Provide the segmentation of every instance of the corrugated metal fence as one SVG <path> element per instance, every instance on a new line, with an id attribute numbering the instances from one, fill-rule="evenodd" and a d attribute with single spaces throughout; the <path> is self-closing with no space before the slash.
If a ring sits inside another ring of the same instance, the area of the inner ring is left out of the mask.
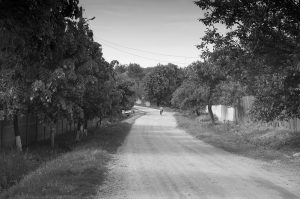
<path id="1" fill-rule="evenodd" d="M 19 128 L 22 141 L 22 145 L 26 146 L 35 143 L 39 141 L 45 140 L 50 138 L 50 130 L 49 126 L 39 123 L 37 117 L 30 115 L 19 117 Z M 11 147 L 15 145 L 15 140 L 14 129 L 12 120 L 2 120 L 0 123 L 0 151 L 2 147 L 3 148 Z M 75 130 L 77 125 L 75 122 L 69 123 L 66 119 L 58 120 L 56 127 L 56 135 L 63 134 Z M 96 125 L 96 120 L 92 121 L 88 121 L 88 127 L 92 127 Z"/>

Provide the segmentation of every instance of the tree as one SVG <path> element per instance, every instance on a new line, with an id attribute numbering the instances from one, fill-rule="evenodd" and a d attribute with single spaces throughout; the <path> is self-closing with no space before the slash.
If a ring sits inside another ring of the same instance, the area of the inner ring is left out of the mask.
<path id="1" fill-rule="evenodd" d="M 127 67 L 126 66 L 119 63 L 120 62 L 116 60 L 112 60 L 110 64 L 116 73 L 119 74 L 125 73 L 127 71 Z"/>
<path id="2" fill-rule="evenodd" d="M 167 65 L 159 65 L 153 69 L 154 70 L 147 74 L 146 75 L 143 81 L 146 96 L 151 102 L 155 102 L 158 107 L 160 104 L 169 105 L 170 105 L 172 96 L 172 94 L 177 88 L 181 83 L 183 78 L 182 71 L 178 69 L 177 65 L 169 64 Z"/>
<path id="3" fill-rule="evenodd" d="M 196 87 L 197 88 L 192 94 L 192 99 L 197 100 L 198 106 L 203 107 L 207 106 L 208 107 L 208 111 L 211 118 L 212 123 L 215 124 L 214 117 L 212 110 L 212 105 L 216 105 L 220 102 L 221 94 L 219 87 L 222 82 L 226 80 L 226 78 L 220 69 L 216 64 L 206 61 L 207 62 L 202 62 L 198 61 L 191 64 L 188 68 L 188 81 L 193 83 Z"/>
<path id="4" fill-rule="evenodd" d="M 144 73 L 143 70 L 140 65 L 134 63 L 130 63 L 127 68 L 128 72 L 128 77 L 129 77 L 137 81 L 139 81 L 144 77 Z"/>
<path id="5" fill-rule="evenodd" d="M 142 99 L 144 96 L 145 95 L 143 85 L 142 80 L 145 75 L 143 68 L 141 68 L 141 66 L 137 64 L 132 63 L 128 65 L 127 70 L 128 71 L 127 73 L 128 77 L 132 79 L 134 82 L 134 88 L 136 95 L 137 98 Z"/>
<path id="6" fill-rule="evenodd" d="M 12 0 L 14 1 L 2 0 L 0 4 L 1 8 L 0 17 L 0 36 L 6 39 L 0 41 L 0 117 L 14 119 L 15 139 L 19 138 L 18 115 L 33 112 L 51 129 L 51 145 L 54 146 L 56 121 L 61 118 L 67 118 L 70 122 L 77 121 L 79 129 L 86 129 L 88 120 L 97 117 L 101 118 L 115 112 L 119 113 L 122 108 L 132 102 L 131 84 L 125 81 L 117 82 L 112 68 L 119 63 L 114 60 L 111 65 L 103 59 L 101 45 L 93 41 L 93 33 L 88 26 L 87 19 L 82 17 L 82 10 L 78 0 L 56 0 L 49 2 L 40 0 L 24 1 Z"/>
<path id="7" fill-rule="evenodd" d="M 172 99 L 171 102 L 173 106 L 181 109 L 182 110 L 191 110 L 197 114 L 199 117 L 201 110 L 202 112 L 205 108 L 202 96 L 203 90 L 202 92 L 202 87 L 200 87 L 194 82 L 188 79 L 186 79 L 182 84 L 181 86 L 176 89 L 172 95 Z"/>
<path id="8" fill-rule="evenodd" d="M 299 37 L 298 33 L 300 29 L 299 22 L 300 17 L 299 10 L 300 2 L 286 0 L 278 2 L 279 1 L 265 1 L 261 0 L 249 1 L 244 0 L 240 1 L 229 1 L 223 2 L 208 0 L 201 0 L 195 2 L 200 8 L 207 11 L 204 17 L 199 20 L 208 26 L 213 26 L 218 23 L 224 24 L 229 28 L 234 28 L 229 30 L 225 37 L 236 39 L 232 41 L 255 54 L 265 58 L 264 61 L 274 67 L 274 69 L 285 68 L 296 63 L 298 62 L 291 63 L 287 60 L 294 60 L 294 56 L 299 56 L 299 48 L 298 43 Z M 225 38 L 215 31 L 208 31 L 213 34 L 214 34 L 216 38 Z M 214 40 L 210 40 L 211 43 L 216 44 Z"/>
<path id="9" fill-rule="evenodd" d="M 104 116 L 106 112 L 104 104 L 108 101 L 108 93 L 107 95 L 108 90 L 106 86 L 108 82 L 112 79 L 112 69 L 111 65 L 104 60 L 102 56 L 102 50 L 99 43 L 93 42 L 91 45 L 93 50 L 90 55 L 90 60 L 81 66 L 80 73 L 86 81 L 85 86 L 85 90 L 82 101 L 82 106 L 84 113 L 84 128 L 86 132 L 87 121 L 98 117 L 101 121 Z"/>
<path id="10" fill-rule="evenodd" d="M 210 27 L 202 39 L 202 44 L 198 47 L 205 50 L 209 45 L 213 45 L 215 50 L 221 50 L 223 57 L 232 58 L 228 62 L 227 66 L 234 72 L 231 76 L 243 86 L 247 86 L 246 91 L 256 97 L 253 111 L 252 111 L 254 118 L 261 120 L 268 121 L 276 119 L 286 119 L 300 116 L 299 102 L 298 98 L 300 93 L 298 88 L 300 81 L 299 75 L 300 53 L 299 49 L 300 13 L 299 15 L 300 2 L 287 0 L 281 1 L 264 1 L 260 0 L 252 1 L 223 1 L 202 0 L 195 2 L 200 8 L 207 11 L 203 18 L 199 20 Z M 216 24 L 224 24 L 228 29 L 225 35 L 220 34 L 215 27 Z M 240 53 L 234 55 L 235 50 Z M 261 86 L 261 81 L 266 82 Z"/>
<path id="11" fill-rule="evenodd" d="M 120 101 L 119 103 L 121 110 L 128 110 L 132 108 L 134 104 L 135 100 L 135 96 L 134 85 L 135 83 L 129 79 L 125 78 L 121 77 L 123 76 L 120 76 L 116 77 L 116 88 L 121 95 Z"/>
<path id="12" fill-rule="evenodd" d="M 5 100 L 2 100 L 2 107 L 6 117 L 14 119 L 14 130 L 17 142 L 17 147 L 21 150 L 20 137 L 17 118 L 19 114 L 23 114 L 29 112 L 28 105 L 31 103 L 29 98 L 30 94 L 31 84 L 36 81 L 38 75 L 41 67 L 47 65 L 53 68 L 53 58 L 60 60 L 61 40 L 61 35 L 64 34 L 66 21 L 70 21 L 82 14 L 77 0 L 65 1 L 59 0 L 48 2 L 38 0 L 34 1 L 15 1 L 4 0 L 0 2 L 1 10 L 0 28 L 1 38 L 5 38 L 1 44 L 1 50 L 0 61 L 2 74 L 9 72 L 11 75 L 11 83 L 4 78 L 5 84 L 1 92 L 10 94 L 4 96 Z"/>

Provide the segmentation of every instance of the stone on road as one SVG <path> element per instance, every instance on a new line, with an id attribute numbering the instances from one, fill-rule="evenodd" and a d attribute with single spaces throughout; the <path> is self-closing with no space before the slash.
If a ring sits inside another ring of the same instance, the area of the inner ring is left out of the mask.
<path id="1" fill-rule="evenodd" d="M 214 147 L 196 139 L 182 130 L 178 129 L 173 113 L 164 112 L 160 117 L 159 110 L 141 107 L 136 107 L 141 111 L 147 112 L 146 114 L 135 121 L 130 133 L 113 162 L 107 181 L 100 189 L 98 198 L 125 198 L 134 199 L 185 198 L 206 199 L 206 198 L 217 199 L 300 199 L 300 187 L 295 183 L 291 182 L 282 175 L 268 171 L 262 167 L 262 162 L 260 161 L 238 156 Z"/>

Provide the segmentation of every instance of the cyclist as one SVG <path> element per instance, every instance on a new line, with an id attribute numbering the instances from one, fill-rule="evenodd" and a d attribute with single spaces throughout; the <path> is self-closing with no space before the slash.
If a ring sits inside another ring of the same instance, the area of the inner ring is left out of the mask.
<path id="1" fill-rule="evenodd" d="M 160 107 L 160 115 L 162 115 L 163 111 L 163 107 Z"/>

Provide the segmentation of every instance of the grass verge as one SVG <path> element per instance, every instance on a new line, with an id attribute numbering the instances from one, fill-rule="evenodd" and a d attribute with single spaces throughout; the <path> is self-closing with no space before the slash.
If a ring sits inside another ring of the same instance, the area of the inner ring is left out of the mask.
<path id="1" fill-rule="evenodd" d="M 112 154 L 116 152 L 118 148 L 122 144 L 130 130 L 133 123 L 142 113 L 136 113 L 134 116 L 121 122 L 105 127 L 90 129 L 88 136 L 79 143 L 70 142 L 69 140 L 64 140 L 64 145 L 68 152 L 62 152 L 54 158 L 41 164 L 36 170 L 23 177 L 21 181 L 0 195 L 0 198 L 26 199 L 49 198 L 68 198 L 72 199 L 87 198 L 92 198 L 96 195 L 98 187 L 104 180 L 107 170 L 107 166 Z M 58 146 L 63 144 L 59 143 Z"/>
<path id="2" fill-rule="evenodd" d="M 300 166 L 300 162 L 299 157 L 295 157 L 294 155 L 300 152 L 300 133 L 293 133 L 287 130 L 271 128 L 260 124 L 246 124 L 242 125 L 228 124 L 218 124 L 214 126 L 207 122 L 201 120 L 201 119 L 193 117 L 187 114 L 177 113 L 175 115 L 178 126 L 194 136 L 195 137 L 204 141 L 205 142 L 229 152 L 253 158 L 270 161 L 271 160 L 281 160 L 285 162 L 295 162 Z"/>

